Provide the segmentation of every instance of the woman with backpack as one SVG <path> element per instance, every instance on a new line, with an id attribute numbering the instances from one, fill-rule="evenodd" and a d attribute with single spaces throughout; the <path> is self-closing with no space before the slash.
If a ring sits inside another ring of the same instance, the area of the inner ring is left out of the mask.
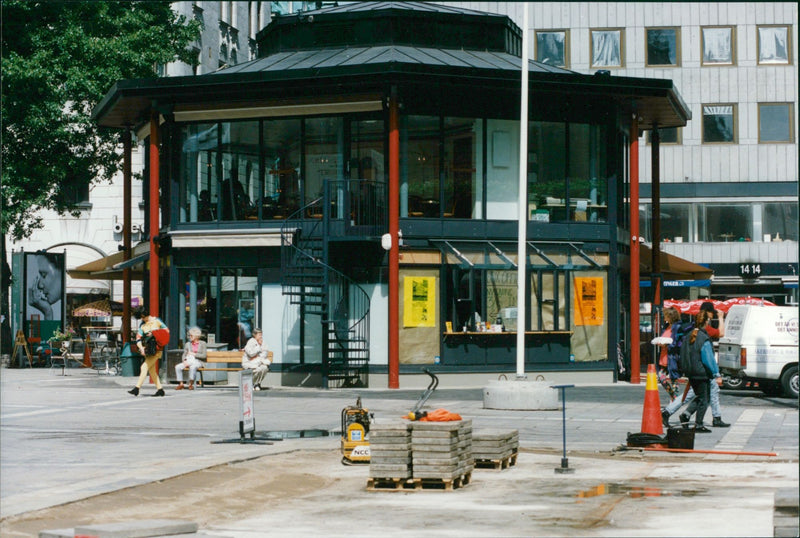
<path id="1" fill-rule="evenodd" d="M 688 378 L 695 396 L 684 414 L 680 418 L 689 417 L 695 412 L 695 433 L 711 433 L 710 429 L 704 426 L 703 421 L 710 399 L 710 380 L 715 379 L 717 383 L 721 385 L 722 380 L 719 376 L 711 340 L 706 331 L 706 325 L 713 315 L 705 310 L 701 310 L 695 317 L 695 328 L 685 339 L 681 351 L 680 367 L 684 375 Z"/>

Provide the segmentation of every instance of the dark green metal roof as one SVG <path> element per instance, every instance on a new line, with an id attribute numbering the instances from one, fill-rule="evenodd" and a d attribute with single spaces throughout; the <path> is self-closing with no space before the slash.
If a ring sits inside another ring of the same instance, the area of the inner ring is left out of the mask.
<path id="1" fill-rule="evenodd" d="M 420 2 L 360 2 L 291 15 L 278 16 L 256 36 L 260 58 L 281 51 L 343 47 L 348 46 L 405 45 L 446 49 L 486 50 L 510 53 L 520 57 L 522 32 L 507 16 Z"/>
<path id="2" fill-rule="evenodd" d="M 229 76 L 233 74 L 280 72 L 292 70 L 319 69 L 332 69 L 350 66 L 364 66 L 386 64 L 407 64 L 425 66 L 451 67 L 469 69 L 485 69 L 519 71 L 520 58 L 507 53 L 475 50 L 449 50 L 397 45 L 382 45 L 382 46 L 293 51 L 282 52 L 225 69 L 207 76 Z M 528 69 L 533 72 L 544 72 L 569 74 L 574 72 L 565 69 L 531 61 Z"/>
<path id="3" fill-rule="evenodd" d="M 379 39 L 391 43 L 305 47 L 316 34 L 297 40 L 297 48 L 275 52 L 260 58 L 212 73 L 197 76 L 123 80 L 118 82 L 95 108 L 93 115 L 99 125 L 115 128 L 135 127 L 146 121 L 154 105 L 175 111 L 260 106 L 292 96 L 310 100 L 369 92 L 380 96 L 390 84 L 413 85 L 416 91 L 430 92 L 452 87 L 454 91 L 496 96 L 501 89 L 508 100 L 512 92 L 519 92 L 521 58 L 513 52 L 513 40 L 506 40 L 504 50 L 489 50 L 468 30 L 454 41 L 477 39 L 473 48 L 404 44 L 391 41 L 409 41 L 408 36 L 400 35 L 401 39 Z M 590 105 L 616 102 L 622 111 L 635 111 L 640 118 L 640 128 L 683 126 L 692 115 L 670 80 L 582 74 L 536 62 L 529 61 L 530 93 L 551 108 L 570 100 Z M 482 20 L 503 21 L 502 25 L 493 26 L 495 32 L 505 32 L 501 28 L 519 29 L 506 17 L 418 2 L 369 2 L 322 9 L 276 20 L 265 31 L 282 24 L 301 35 L 308 24 L 300 18 L 314 15 L 313 27 L 323 18 L 370 17 L 388 13 L 419 14 L 444 18 L 451 22 Z M 422 31 L 418 40 L 424 42 L 434 34 Z M 339 24 L 339 32 L 348 26 Z"/>

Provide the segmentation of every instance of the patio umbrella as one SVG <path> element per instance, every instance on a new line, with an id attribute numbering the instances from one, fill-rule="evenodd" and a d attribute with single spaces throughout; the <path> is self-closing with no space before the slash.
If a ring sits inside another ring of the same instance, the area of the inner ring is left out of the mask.
<path id="1" fill-rule="evenodd" d="M 96 301 L 80 306 L 72 311 L 72 317 L 110 317 L 112 314 L 112 308 L 111 303 L 107 298 L 102 300 Z"/>
<path id="2" fill-rule="evenodd" d="M 674 307 L 683 314 L 687 314 L 694 315 L 698 313 L 702 304 L 706 302 L 711 302 L 716 310 L 727 313 L 731 306 L 739 304 L 745 304 L 765 306 L 775 306 L 775 304 L 767 300 L 751 297 L 741 297 L 737 298 L 732 298 L 724 301 L 708 299 L 698 299 L 689 301 L 685 300 L 664 300 L 664 308 Z"/>

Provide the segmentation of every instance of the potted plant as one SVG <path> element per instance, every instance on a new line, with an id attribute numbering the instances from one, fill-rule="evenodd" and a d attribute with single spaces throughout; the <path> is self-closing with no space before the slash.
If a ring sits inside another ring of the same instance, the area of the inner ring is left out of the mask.
<path id="1" fill-rule="evenodd" d="M 63 333 L 60 329 L 56 329 L 48 340 L 52 347 L 60 347 L 63 352 L 68 346 L 70 340 L 77 337 L 77 334 L 75 330 L 71 328 L 67 328 Z"/>

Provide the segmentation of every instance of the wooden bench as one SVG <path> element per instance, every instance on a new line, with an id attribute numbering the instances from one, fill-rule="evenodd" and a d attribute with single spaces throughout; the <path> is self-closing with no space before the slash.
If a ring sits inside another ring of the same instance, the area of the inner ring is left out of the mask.
<path id="1" fill-rule="evenodd" d="M 200 386 L 204 385 L 203 376 L 203 371 L 242 371 L 241 361 L 244 352 L 239 350 L 223 351 L 209 350 L 205 360 L 206 366 L 198 369 L 200 376 Z M 273 351 L 268 351 L 268 357 L 271 362 L 273 355 Z M 233 367 L 227 366 L 230 363 L 238 363 L 238 366 Z M 211 366 L 209 365 L 227 365 L 225 366 Z"/>

